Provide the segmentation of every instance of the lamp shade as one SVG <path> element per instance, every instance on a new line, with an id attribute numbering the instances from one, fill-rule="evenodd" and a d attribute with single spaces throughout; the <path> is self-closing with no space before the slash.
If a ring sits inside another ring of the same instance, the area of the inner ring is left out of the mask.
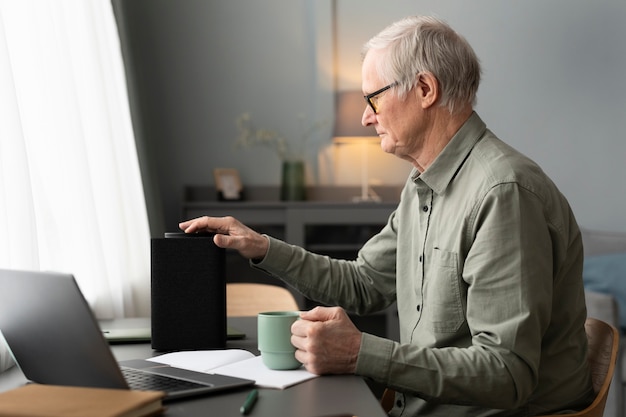
<path id="1" fill-rule="evenodd" d="M 347 142 L 355 140 L 358 138 L 378 138 L 375 129 L 371 126 L 363 126 L 361 123 L 363 113 L 365 109 L 366 103 L 361 92 L 352 90 L 354 91 L 340 91 L 336 92 L 336 114 L 334 130 L 334 142 Z"/>

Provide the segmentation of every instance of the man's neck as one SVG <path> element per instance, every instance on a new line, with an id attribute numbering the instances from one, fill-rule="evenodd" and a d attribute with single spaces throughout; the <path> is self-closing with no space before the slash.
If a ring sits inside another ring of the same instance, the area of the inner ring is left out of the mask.
<path id="1" fill-rule="evenodd" d="M 466 108 L 452 115 L 446 109 L 442 108 L 437 109 L 433 114 L 431 126 L 429 130 L 426 134 L 422 149 L 418 158 L 413 161 L 413 165 L 422 173 L 437 157 L 447 145 L 465 122 L 466 122 L 473 112 L 471 105 Z"/>

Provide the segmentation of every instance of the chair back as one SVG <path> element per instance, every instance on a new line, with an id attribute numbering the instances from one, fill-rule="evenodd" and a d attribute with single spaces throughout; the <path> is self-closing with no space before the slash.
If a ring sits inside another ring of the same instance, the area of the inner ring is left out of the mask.
<path id="1" fill-rule="evenodd" d="M 606 403 L 611 381 L 615 370 L 619 348 L 619 333 L 615 327 L 601 320 L 590 317 L 586 319 L 585 326 L 588 342 L 588 354 L 587 358 L 591 372 L 592 385 L 596 396 L 593 402 L 586 408 L 579 412 L 571 414 L 567 414 L 568 417 L 602 417 Z M 381 404 L 387 413 L 393 405 L 395 391 L 388 389 L 384 392 L 381 402 Z M 545 415 L 540 417 L 551 417 L 564 416 L 562 415 Z"/>
<path id="2" fill-rule="evenodd" d="M 226 287 L 227 299 L 226 304 L 227 312 L 227 316 L 257 316 L 259 312 L 270 311 L 296 311 L 300 309 L 293 295 L 288 289 L 276 285 L 251 283 L 228 283 Z"/>
<path id="3" fill-rule="evenodd" d="M 576 414 L 571 416 L 601 417 L 603 414 L 612 378 L 615 370 L 619 348 L 619 333 L 615 327 L 603 321 L 593 318 L 587 318 L 585 325 L 588 341 L 588 360 L 591 371 L 592 384 L 596 397 L 590 406 Z"/>

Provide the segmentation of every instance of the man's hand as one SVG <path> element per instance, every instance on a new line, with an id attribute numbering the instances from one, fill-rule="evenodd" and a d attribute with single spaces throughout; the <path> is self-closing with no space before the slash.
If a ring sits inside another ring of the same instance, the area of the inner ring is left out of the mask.
<path id="1" fill-rule="evenodd" d="M 297 348 L 296 359 L 303 363 L 308 371 L 315 374 L 351 374 L 355 372 L 357 359 L 361 341 L 361 332 L 356 328 L 342 308 L 336 307 L 317 307 L 309 311 L 301 313 L 301 318 L 292 325 L 292 333 L 291 342 Z"/>
<path id="2" fill-rule="evenodd" d="M 244 257 L 250 259 L 263 259 L 267 253 L 269 246 L 268 239 L 260 234 L 251 229 L 232 217 L 211 217 L 206 216 L 186 221 L 179 224 L 179 228 L 186 233 L 207 232 L 216 233 L 214 241 L 217 246 L 223 248 L 228 248 L 237 250 Z"/>

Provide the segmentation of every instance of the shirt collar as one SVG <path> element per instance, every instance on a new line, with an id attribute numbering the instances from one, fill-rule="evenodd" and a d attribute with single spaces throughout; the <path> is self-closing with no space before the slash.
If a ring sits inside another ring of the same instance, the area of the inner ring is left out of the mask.
<path id="1" fill-rule="evenodd" d="M 435 193 L 439 194 L 443 193 L 448 185 L 452 180 L 475 145 L 486 132 L 486 125 L 474 111 L 465 123 L 461 127 L 446 146 L 427 169 L 421 173 L 415 168 L 411 172 L 410 176 L 414 183 L 419 179 L 432 189 Z"/>

